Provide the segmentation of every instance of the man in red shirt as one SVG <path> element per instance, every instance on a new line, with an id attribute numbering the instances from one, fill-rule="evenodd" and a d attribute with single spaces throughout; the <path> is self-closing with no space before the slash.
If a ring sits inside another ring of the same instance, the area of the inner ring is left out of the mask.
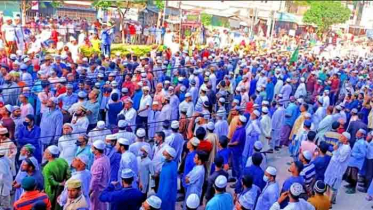
<path id="1" fill-rule="evenodd" d="M 332 80 L 331 78 L 331 83 L 330 98 L 331 102 L 330 100 L 331 105 L 334 105 L 335 103 L 338 99 L 338 95 L 340 84 L 340 79 L 339 79 L 337 74 L 334 74 Z"/>
<path id="2" fill-rule="evenodd" d="M 209 154 L 212 150 L 212 143 L 209 141 L 205 140 L 206 135 L 206 131 L 204 127 L 198 127 L 196 131 L 196 139 L 197 137 L 200 141 L 200 143 L 198 147 L 197 146 L 197 150 L 204 151 L 209 155 Z"/>

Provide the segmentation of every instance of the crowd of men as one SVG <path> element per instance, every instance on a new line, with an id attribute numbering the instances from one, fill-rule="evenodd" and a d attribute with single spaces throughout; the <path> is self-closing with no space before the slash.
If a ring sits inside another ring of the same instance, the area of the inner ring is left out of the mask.
<path id="1" fill-rule="evenodd" d="M 299 56 L 296 61 L 279 53 L 238 52 L 227 49 L 206 48 L 201 50 L 170 52 L 165 49 L 154 49 L 150 54 L 139 57 L 131 54 L 81 56 L 79 52 L 73 53 L 66 47 L 61 55 L 46 55 L 39 51 L 23 50 L 18 39 L 10 43 L 6 36 L 1 48 L 0 71 L 0 177 L 0 209 L 71 209 L 112 210 L 120 209 L 171 210 L 179 207 L 190 210 L 204 207 L 208 210 L 273 210 L 282 209 L 311 210 L 327 210 L 335 203 L 343 181 L 347 182 L 346 193 L 367 192 L 367 200 L 373 200 L 373 131 L 373 70 L 373 59 L 366 57 L 355 57 L 327 59 L 315 56 Z M 286 149 L 294 160 L 289 163 L 289 176 L 280 188 L 277 178 L 278 169 L 266 160 L 268 152 L 276 154 Z M 18 34 L 3 25 L 2 34 Z"/>

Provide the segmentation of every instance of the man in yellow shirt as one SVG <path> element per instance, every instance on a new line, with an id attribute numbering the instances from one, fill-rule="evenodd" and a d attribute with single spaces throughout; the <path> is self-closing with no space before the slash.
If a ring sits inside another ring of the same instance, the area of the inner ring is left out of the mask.
<path id="1" fill-rule="evenodd" d="M 332 207 L 331 206 L 330 198 L 324 194 L 326 190 L 326 186 L 324 182 L 321 180 L 319 180 L 315 183 L 314 188 L 314 196 L 310 197 L 308 200 L 308 202 L 312 204 L 315 208 L 315 210 L 328 210 Z"/>

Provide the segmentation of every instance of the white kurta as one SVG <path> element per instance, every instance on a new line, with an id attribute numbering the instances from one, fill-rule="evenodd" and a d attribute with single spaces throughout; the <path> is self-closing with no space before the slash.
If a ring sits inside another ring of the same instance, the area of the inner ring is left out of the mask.
<path id="1" fill-rule="evenodd" d="M 60 151 L 60 153 L 59 157 L 65 159 L 69 165 L 70 165 L 75 156 L 77 148 L 77 145 L 75 144 L 77 140 L 79 135 L 77 134 L 74 134 L 70 135 L 65 135 L 61 136 L 58 140 L 58 147 Z"/>
<path id="2" fill-rule="evenodd" d="M 260 119 L 261 127 L 261 132 L 260 139 L 263 145 L 263 151 L 270 149 L 269 140 L 265 137 L 271 137 L 272 125 L 271 119 L 268 114 L 264 115 L 263 114 L 261 121 Z"/>

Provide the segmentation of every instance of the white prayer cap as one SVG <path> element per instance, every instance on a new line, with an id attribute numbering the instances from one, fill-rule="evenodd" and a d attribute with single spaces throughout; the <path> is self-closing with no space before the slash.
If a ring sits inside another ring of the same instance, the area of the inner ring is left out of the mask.
<path id="1" fill-rule="evenodd" d="M 252 114 L 256 115 L 258 118 L 260 116 L 260 112 L 258 110 L 254 110 Z"/>
<path id="2" fill-rule="evenodd" d="M 215 128 L 215 127 L 214 123 L 210 121 L 209 123 L 208 121 L 207 128 L 208 130 L 212 130 L 212 132 Z"/>
<path id="3" fill-rule="evenodd" d="M 366 135 L 366 130 L 365 130 L 361 128 L 357 131 L 359 132 L 365 135 Z"/>
<path id="4" fill-rule="evenodd" d="M 105 138 L 105 139 L 110 140 L 117 140 L 117 135 L 115 134 L 110 134 L 109 136 L 108 134 Z"/>
<path id="5" fill-rule="evenodd" d="M 261 141 L 255 141 L 254 145 L 254 149 L 255 148 L 258 150 L 262 150 L 263 146 L 263 145 Z"/>
<path id="6" fill-rule="evenodd" d="M 101 140 L 97 140 L 93 142 L 93 146 L 97 149 L 102 150 L 104 150 L 106 146 L 104 142 Z"/>
<path id="7" fill-rule="evenodd" d="M 49 100 L 56 104 L 58 103 L 58 99 L 55 97 L 51 97 Z"/>
<path id="8" fill-rule="evenodd" d="M 176 129 L 180 128 L 179 127 L 179 122 L 175 120 L 171 122 L 171 128 Z"/>
<path id="9" fill-rule="evenodd" d="M 121 178 L 126 179 L 134 177 L 134 173 L 131 169 L 127 168 L 126 168 L 122 170 L 121 174 Z"/>
<path id="10" fill-rule="evenodd" d="M 150 91 L 150 88 L 147 86 L 145 86 L 141 89 L 144 91 Z"/>
<path id="11" fill-rule="evenodd" d="M 312 153 L 310 151 L 306 150 L 302 152 L 303 157 L 307 160 L 310 161 L 312 158 Z"/>
<path id="12" fill-rule="evenodd" d="M 118 125 L 119 128 L 122 128 L 127 126 L 128 124 L 126 120 L 119 120 Z"/>
<path id="13" fill-rule="evenodd" d="M 318 97 L 318 102 L 322 104 L 323 102 L 323 98 L 322 97 Z"/>
<path id="14" fill-rule="evenodd" d="M 104 129 L 105 127 L 105 122 L 103 121 L 98 121 L 97 124 L 97 128 L 100 129 Z"/>
<path id="15" fill-rule="evenodd" d="M 264 100 L 263 102 L 262 100 L 262 105 L 269 105 L 269 101 Z"/>
<path id="16" fill-rule="evenodd" d="M 8 133 L 8 129 L 6 128 L 0 128 L 0 134 L 7 134 Z M 1 151 L 1 150 L 0 149 L 0 151 Z"/>
<path id="17" fill-rule="evenodd" d="M 156 209 L 160 209 L 161 207 L 162 201 L 159 197 L 155 195 L 151 195 L 150 197 L 146 199 L 146 202 L 152 207 Z"/>
<path id="18" fill-rule="evenodd" d="M 207 87 L 206 86 L 202 86 L 201 89 L 201 90 L 206 92 L 207 91 Z"/>
<path id="19" fill-rule="evenodd" d="M 191 92 L 190 94 L 189 92 L 185 94 L 185 98 L 190 97 L 191 97 Z"/>
<path id="20" fill-rule="evenodd" d="M 323 92 L 328 94 L 329 92 L 329 90 L 323 90 L 325 91 Z"/>
<path id="21" fill-rule="evenodd" d="M 300 80 L 301 82 L 305 82 L 305 78 L 303 77 L 301 77 Z"/>
<path id="22" fill-rule="evenodd" d="M 200 201 L 200 200 L 197 194 L 193 193 L 194 194 L 190 194 L 187 199 L 186 202 L 187 207 L 191 209 L 197 209 L 199 207 Z"/>
<path id="23" fill-rule="evenodd" d="M 75 41 L 76 39 L 72 36 L 70 36 L 69 40 L 70 38 L 70 41 Z"/>
<path id="24" fill-rule="evenodd" d="M 215 180 L 215 182 L 214 183 L 217 188 L 221 188 L 221 189 L 226 187 L 227 185 L 227 178 L 225 176 L 221 175 L 219 175 Z"/>
<path id="25" fill-rule="evenodd" d="M 152 105 L 159 105 L 159 102 L 157 101 L 153 101 Z"/>
<path id="26" fill-rule="evenodd" d="M 58 155 L 60 151 L 58 147 L 54 145 L 52 145 L 47 148 L 47 149 L 50 153 L 54 155 Z"/>
<path id="27" fill-rule="evenodd" d="M 225 99 L 223 98 L 219 98 L 219 102 L 224 103 L 225 103 Z"/>
<path id="28" fill-rule="evenodd" d="M 291 82 L 291 80 L 292 79 L 288 78 L 287 77 L 286 82 Z"/>
<path id="29" fill-rule="evenodd" d="M 175 158 L 176 154 L 175 148 L 174 150 L 172 147 L 167 147 L 165 150 L 171 157 Z"/>
<path id="30" fill-rule="evenodd" d="M 342 109 L 343 108 L 339 105 L 338 105 L 334 108 L 337 108 L 335 109 L 341 111 Z"/>
<path id="31" fill-rule="evenodd" d="M 311 116 L 311 114 L 307 112 L 307 114 L 306 112 L 304 116 L 307 118 L 310 118 Z"/>
<path id="32" fill-rule="evenodd" d="M 86 165 L 88 165 L 89 161 L 89 157 L 87 155 L 81 154 L 83 155 L 78 155 L 76 158 L 78 159 Z"/>
<path id="33" fill-rule="evenodd" d="M 293 183 L 290 188 L 290 191 L 292 195 L 296 196 L 300 196 L 304 191 L 303 186 L 301 184 L 297 183 Z"/>
<path id="34" fill-rule="evenodd" d="M 267 173 L 273 176 L 276 176 L 277 172 L 277 169 L 276 168 L 272 166 L 268 166 L 266 170 Z"/>
<path id="35" fill-rule="evenodd" d="M 5 106 L 5 107 L 8 112 L 12 112 L 13 110 L 13 109 L 12 105 L 8 104 L 6 105 Z"/>
<path id="36" fill-rule="evenodd" d="M 124 145 L 130 145 L 130 141 L 127 139 L 123 138 L 119 138 L 118 141 L 119 144 Z"/>
<path id="37" fill-rule="evenodd" d="M 269 111 L 267 107 L 263 107 L 262 110 L 262 112 L 267 114 Z"/>
<path id="38" fill-rule="evenodd" d="M 233 102 L 234 103 L 238 104 L 239 102 L 239 100 L 238 99 L 234 99 Z"/>
<path id="39" fill-rule="evenodd" d="M 198 138 L 194 137 L 190 140 L 190 142 L 193 146 L 198 147 L 200 143 L 200 140 Z"/>
<path id="40" fill-rule="evenodd" d="M 348 139 L 349 141 L 351 137 L 350 133 L 346 132 L 343 132 L 342 135 Z"/>
<path id="41" fill-rule="evenodd" d="M 148 145 L 144 144 L 146 145 L 143 145 L 140 149 L 144 150 L 148 155 L 149 153 L 149 152 L 151 149 Z"/>
<path id="42" fill-rule="evenodd" d="M 118 84 L 116 81 L 112 81 L 111 84 L 114 88 L 115 87 L 119 85 Z"/>
<path id="43" fill-rule="evenodd" d="M 136 136 L 139 138 L 141 138 L 145 137 L 146 133 L 145 129 L 143 128 L 139 128 L 136 132 Z"/>
<path id="44" fill-rule="evenodd" d="M 241 115 L 240 114 L 239 119 L 242 123 L 246 123 L 247 122 L 247 118 L 243 115 Z"/>

